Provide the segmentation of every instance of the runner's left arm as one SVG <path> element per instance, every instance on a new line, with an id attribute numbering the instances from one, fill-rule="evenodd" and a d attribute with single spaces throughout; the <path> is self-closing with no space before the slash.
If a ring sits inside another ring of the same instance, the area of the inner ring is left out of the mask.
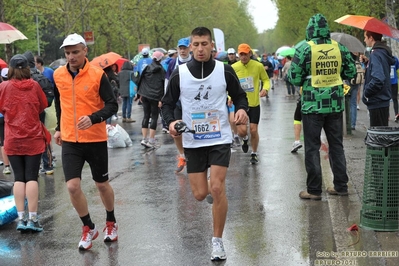
<path id="1" fill-rule="evenodd" d="M 235 111 L 242 109 L 246 111 L 248 110 L 248 102 L 247 98 L 246 93 L 242 88 L 240 84 L 239 80 L 235 72 L 231 66 L 227 64 L 224 65 L 225 69 L 225 78 L 227 86 L 227 90 L 228 94 L 231 98 L 235 107 Z"/>

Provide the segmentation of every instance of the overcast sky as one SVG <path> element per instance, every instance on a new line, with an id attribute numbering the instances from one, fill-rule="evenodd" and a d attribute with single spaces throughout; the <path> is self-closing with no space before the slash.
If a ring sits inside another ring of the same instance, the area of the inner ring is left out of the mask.
<path id="1" fill-rule="evenodd" d="M 275 6 L 271 1 L 272 0 L 250 0 L 248 10 L 249 8 L 249 13 L 253 16 L 255 25 L 257 28 L 259 33 L 265 31 L 263 30 L 274 28 L 278 19 L 277 10 Z"/>

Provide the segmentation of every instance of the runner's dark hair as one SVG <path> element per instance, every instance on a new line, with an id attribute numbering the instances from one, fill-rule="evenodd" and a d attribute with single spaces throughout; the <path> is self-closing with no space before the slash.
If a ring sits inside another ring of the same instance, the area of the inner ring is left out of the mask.
<path id="1" fill-rule="evenodd" d="M 191 36 L 209 36 L 212 41 L 212 34 L 210 30 L 208 28 L 204 27 L 198 27 L 194 29 L 193 29 L 191 33 Z"/>

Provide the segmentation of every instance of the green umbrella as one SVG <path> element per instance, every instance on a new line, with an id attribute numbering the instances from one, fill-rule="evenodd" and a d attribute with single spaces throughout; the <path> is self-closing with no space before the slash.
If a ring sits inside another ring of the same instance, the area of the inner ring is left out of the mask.
<path id="1" fill-rule="evenodd" d="M 306 40 L 303 40 L 299 42 L 292 47 L 281 52 L 279 55 L 284 57 L 289 56 L 293 57 L 295 53 L 296 49 L 303 45 L 303 44 L 307 42 Z"/>
<path id="2" fill-rule="evenodd" d="M 290 57 L 294 56 L 295 52 L 295 48 L 288 48 L 290 49 L 283 50 L 279 55 L 283 57 L 290 56 L 292 56 Z"/>
<path id="3" fill-rule="evenodd" d="M 143 58 L 143 57 L 142 53 L 138 53 L 140 54 L 135 55 L 133 59 L 132 58 L 131 63 L 135 64 L 134 65 L 138 63 L 139 60 Z M 151 50 L 149 52 L 149 56 L 151 59 L 152 53 L 155 51 Z"/>

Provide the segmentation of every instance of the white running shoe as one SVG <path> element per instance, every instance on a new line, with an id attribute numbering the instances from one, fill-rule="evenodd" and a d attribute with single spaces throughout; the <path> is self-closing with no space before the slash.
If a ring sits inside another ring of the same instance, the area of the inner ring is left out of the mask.
<path id="1" fill-rule="evenodd" d="M 83 226 L 82 229 L 82 236 L 80 241 L 78 247 L 80 250 L 87 250 L 91 248 L 92 246 L 92 240 L 95 240 L 98 236 L 99 235 L 98 231 L 96 227 L 93 228 L 95 229 L 90 229 L 89 226 Z"/>
<path id="2" fill-rule="evenodd" d="M 212 250 L 211 260 L 213 261 L 226 260 L 226 257 L 227 259 L 226 253 L 224 249 L 223 241 L 221 240 L 215 240 L 217 241 L 212 241 L 213 251 Z"/>
<path id="3" fill-rule="evenodd" d="M 11 170 L 10 166 L 5 166 L 3 170 L 3 174 L 11 174 Z"/>
<path id="4" fill-rule="evenodd" d="M 141 142 L 141 145 L 146 147 L 147 146 L 147 142 L 144 138 Z"/>
<path id="5" fill-rule="evenodd" d="M 105 228 L 103 230 L 104 233 L 105 231 L 104 242 L 113 242 L 118 240 L 118 235 L 117 230 L 118 232 L 118 227 L 117 223 L 108 221 L 107 220 Z"/>
<path id="6" fill-rule="evenodd" d="M 295 141 L 293 144 L 293 146 L 291 152 L 292 153 L 294 153 L 298 151 L 302 146 L 302 145 L 299 141 Z"/>

